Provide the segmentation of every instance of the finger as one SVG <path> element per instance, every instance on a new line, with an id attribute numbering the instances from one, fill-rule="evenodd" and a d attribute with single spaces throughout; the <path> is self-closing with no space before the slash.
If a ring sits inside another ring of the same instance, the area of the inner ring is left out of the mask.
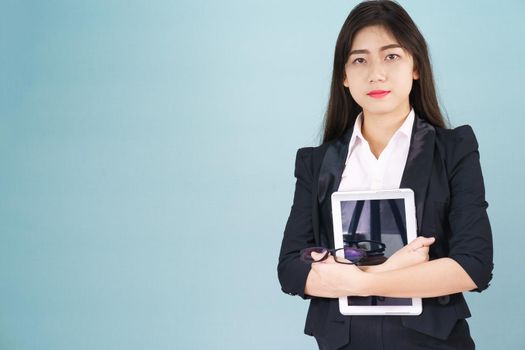
<path id="1" fill-rule="evenodd" d="M 410 243 L 407 247 L 410 251 L 414 251 L 415 252 L 417 251 L 428 252 L 429 246 L 433 244 L 435 242 L 435 238 L 434 237 L 430 237 L 430 238 L 419 236 L 421 237 L 418 237 Z"/>
<path id="2" fill-rule="evenodd" d="M 431 249 L 427 246 L 423 246 L 412 250 L 414 252 L 418 253 L 427 254 L 429 253 L 429 249 Z"/>
<path id="3" fill-rule="evenodd" d="M 319 253 L 314 251 L 312 253 L 311 251 L 311 256 L 314 261 L 318 261 L 322 259 L 324 256 L 324 254 L 323 253 Z"/>
<path id="4" fill-rule="evenodd" d="M 434 243 L 435 243 L 435 237 L 424 237 L 423 244 L 424 246 L 428 247 Z"/>
<path id="5" fill-rule="evenodd" d="M 410 245 L 412 249 L 417 249 L 424 246 L 428 246 L 427 247 L 431 245 L 435 242 L 435 238 L 433 237 L 426 237 L 420 236 L 415 239 L 408 245 Z"/>
<path id="6" fill-rule="evenodd" d="M 330 253 L 327 258 L 324 260 L 329 263 L 335 262 L 335 259 L 334 258 Z"/>

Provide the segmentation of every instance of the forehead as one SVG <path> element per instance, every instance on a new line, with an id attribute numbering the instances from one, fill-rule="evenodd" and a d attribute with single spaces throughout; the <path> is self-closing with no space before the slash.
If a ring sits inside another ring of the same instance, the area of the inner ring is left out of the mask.
<path id="1" fill-rule="evenodd" d="M 392 35 L 390 31 L 383 26 L 377 25 L 372 26 L 368 26 L 361 29 L 356 33 L 353 39 L 352 44 L 351 50 L 368 49 L 376 49 L 383 46 L 391 44 L 399 44 L 398 40 Z"/>

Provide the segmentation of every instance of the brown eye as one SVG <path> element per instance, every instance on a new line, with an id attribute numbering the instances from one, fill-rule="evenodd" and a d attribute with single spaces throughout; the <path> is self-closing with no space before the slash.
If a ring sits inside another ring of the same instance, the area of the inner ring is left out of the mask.
<path id="1" fill-rule="evenodd" d="M 396 60 L 400 58 L 400 56 L 396 54 L 390 54 L 386 56 L 387 60 L 394 61 L 392 60 Z"/>
<path id="2" fill-rule="evenodd" d="M 364 63 L 365 62 L 364 58 L 356 58 L 353 62 L 353 63 L 360 64 Z"/>

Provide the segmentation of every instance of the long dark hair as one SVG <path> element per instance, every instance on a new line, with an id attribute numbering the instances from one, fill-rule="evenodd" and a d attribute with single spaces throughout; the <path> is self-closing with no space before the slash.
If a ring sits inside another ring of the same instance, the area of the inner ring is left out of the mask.
<path id="1" fill-rule="evenodd" d="M 375 25 L 381 25 L 394 36 L 402 47 L 412 55 L 414 63 L 414 68 L 419 72 L 419 79 L 414 81 L 409 97 L 409 101 L 415 112 L 431 124 L 440 127 L 446 127 L 437 99 L 431 65 L 426 42 L 416 25 L 406 11 L 396 2 L 389 0 L 374 0 L 361 2 L 352 10 L 341 28 L 336 44 L 330 95 L 324 122 L 324 130 L 323 143 L 340 137 L 348 128 L 353 126 L 355 120 L 362 109 L 355 101 L 347 88 L 343 85 L 345 65 L 348 59 L 354 37 L 358 31 L 365 27 Z"/>

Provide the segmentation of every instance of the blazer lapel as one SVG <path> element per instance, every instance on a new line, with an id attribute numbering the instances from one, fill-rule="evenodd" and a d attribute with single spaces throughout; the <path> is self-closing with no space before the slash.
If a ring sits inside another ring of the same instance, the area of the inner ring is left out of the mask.
<path id="1" fill-rule="evenodd" d="M 349 144 L 353 131 L 353 127 L 346 132 L 344 136 L 338 139 L 327 147 L 320 169 L 318 185 L 318 199 L 320 203 L 324 202 L 325 200 L 329 200 L 329 196 L 338 189 L 344 169 L 348 151 Z"/>
<path id="2" fill-rule="evenodd" d="M 433 161 L 435 138 L 435 131 L 434 127 L 416 114 L 406 165 L 401 179 L 400 188 L 411 188 L 414 192 L 415 196 L 416 216 L 418 236 L 420 234 L 421 224 L 423 216 L 426 194 L 431 174 Z"/>
<path id="3" fill-rule="evenodd" d="M 319 232 L 320 236 L 318 240 L 323 246 L 334 247 L 333 234 L 333 229 L 331 213 L 331 197 L 332 193 L 338 190 L 345 164 L 347 156 L 349 144 L 353 131 L 353 125 L 345 133 L 342 137 L 336 140 L 328 146 L 323 158 L 320 169 L 318 181 L 318 199 L 322 223 L 321 226 L 326 228 L 326 232 Z"/>

